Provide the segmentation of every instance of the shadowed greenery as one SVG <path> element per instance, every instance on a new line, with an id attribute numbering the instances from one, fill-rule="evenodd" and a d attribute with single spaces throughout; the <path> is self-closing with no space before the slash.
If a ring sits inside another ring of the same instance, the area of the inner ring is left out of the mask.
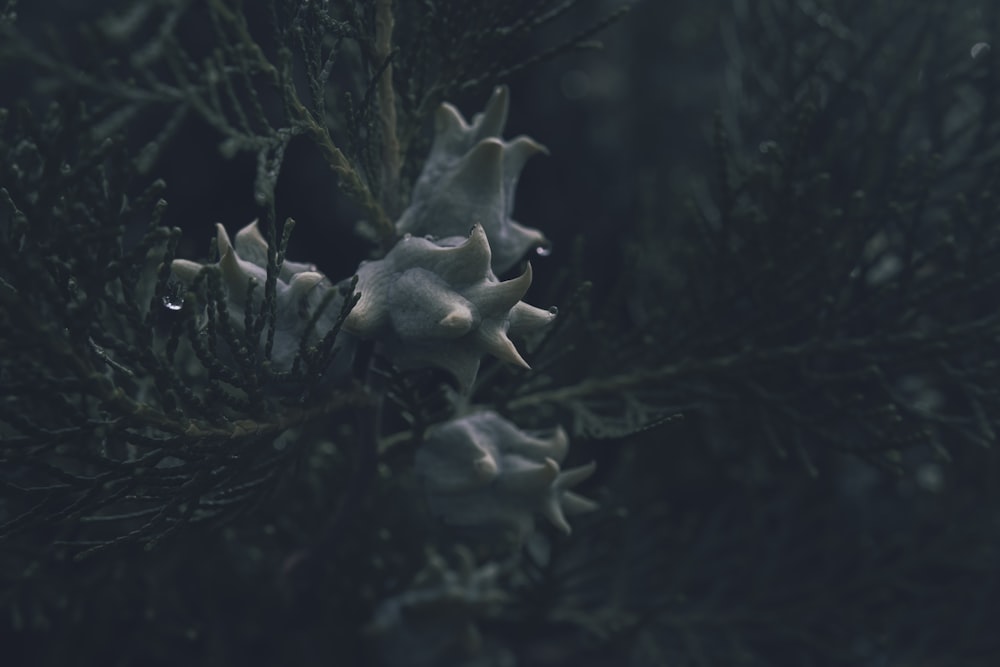
<path id="1" fill-rule="evenodd" d="M 998 76 L 988 37 L 1000 23 L 1000 9 L 970 3 L 837 0 L 636 4 L 626 16 L 618 4 L 580 0 L 529 2 L 139 0 L 96 4 L 61 24 L 20 3 L 0 7 L 0 73 L 8 83 L 0 107 L 0 651 L 26 664 L 565 665 L 994 665 L 999 657 L 996 563 L 1000 550 L 996 429 L 1000 427 L 998 278 Z M 535 259 L 537 302 L 560 305 L 556 325 L 523 346 L 531 371 L 486 360 L 469 397 L 435 371 L 400 372 L 367 345 L 342 340 L 338 329 L 356 301 L 354 270 L 394 246 L 398 217 L 429 146 L 434 111 L 444 100 L 480 104 L 499 83 L 511 83 L 518 123 L 553 149 L 555 167 L 534 173 L 517 215 L 558 240 L 552 257 Z M 574 462 L 599 462 L 586 491 L 602 509 L 574 519 L 570 538 L 543 528 L 517 551 L 448 529 L 428 516 L 412 463 L 426 431 L 470 405 L 488 405 L 526 429 L 566 428 Z M 251 210 L 269 243 L 264 284 L 248 282 L 245 312 L 233 314 L 214 264 L 186 288 L 170 274 L 174 257 L 219 258 L 207 206 L 231 229 Z M 274 366 L 277 279 L 285 259 L 318 263 L 340 289 L 314 308 L 290 369 Z M 186 172 L 210 188 L 198 196 L 172 184 Z M 327 308 L 336 314 L 331 330 L 316 330 Z M 599 56 L 591 40 L 602 30 L 610 42 Z"/>

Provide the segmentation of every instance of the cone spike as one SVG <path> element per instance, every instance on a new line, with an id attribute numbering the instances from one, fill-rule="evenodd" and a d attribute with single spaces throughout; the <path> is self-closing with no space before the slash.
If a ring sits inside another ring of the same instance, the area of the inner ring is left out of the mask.
<path id="1" fill-rule="evenodd" d="M 294 275 L 289 283 L 289 287 L 293 295 L 297 298 L 299 298 L 305 295 L 325 278 L 322 273 L 305 271 Z"/>
<path id="2" fill-rule="evenodd" d="M 476 200 L 478 206 L 489 208 L 499 205 L 503 196 L 504 160 L 504 145 L 499 139 L 485 139 L 480 142 L 459 161 L 446 186 L 452 191 L 465 193 L 467 198 Z"/>
<path id="3" fill-rule="evenodd" d="M 253 246 L 262 249 L 266 251 L 268 245 L 259 228 L 258 220 L 255 219 L 239 230 L 236 235 L 235 244 L 238 252 L 242 251 L 242 244 L 247 244 L 248 247 Z"/>
<path id="4" fill-rule="evenodd" d="M 554 459 L 561 462 L 568 453 L 569 441 L 568 435 L 562 426 L 557 426 L 554 433 L 549 439 L 547 444 L 552 451 Z"/>
<path id="5" fill-rule="evenodd" d="M 521 367 L 525 369 L 530 369 L 530 365 L 526 362 L 517 350 L 512 341 L 502 332 L 497 331 L 488 333 L 484 331 L 480 331 L 480 337 L 483 342 L 487 352 L 501 360 Z"/>
<path id="6" fill-rule="evenodd" d="M 548 155 L 549 151 L 545 146 L 526 136 L 522 135 L 508 142 L 505 147 L 504 158 L 504 177 L 516 179 L 524 167 L 528 159 L 539 153 Z"/>
<path id="7" fill-rule="evenodd" d="M 549 325 L 557 316 L 555 312 L 535 307 L 523 302 L 519 302 L 514 305 L 510 312 L 510 321 L 509 332 L 514 335 L 533 331 Z"/>
<path id="8" fill-rule="evenodd" d="M 530 261 L 522 274 L 512 279 L 495 284 L 483 294 L 492 303 L 499 304 L 504 310 L 508 311 L 512 309 L 519 303 L 530 287 L 533 275 Z"/>
<path id="9" fill-rule="evenodd" d="M 599 504 L 595 502 L 570 491 L 564 491 L 561 495 L 561 504 L 565 512 L 570 515 L 579 514 L 595 511 L 599 508 Z"/>
<path id="10" fill-rule="evenodd" d="M 468 332 L 472 327 L 474 323 L 474 318 L 472 313 L 466 305 L 460 304 L 456 306 L 438 322 L 438 326 L 444 331 L 446 336 L 459 336 Z"/>
<path id="11" fill-rule="evenodd" d="M 461 114 L 456 107 L 449 103 L 442 103 L 435 114 L 435 133 L 436 137 L 456 134 L 468 128 L 467 124 Z"/>
<path id="12" fill-rule="evenodd" d="M 562 427 L 558 427 L 550 437 L 541 437 L 522 432 L 518 438 L 511 438 L 509 446 L 511 450 L 526 457 L 536 459 L 551 458 L 561 463 L 567 454 L 569 442 L 566 434 Z"/>
<path id="13" fill-rule="evenodd" d="M 478 126 L 480 138 L 487 137 L 499 137 L 507 123 L 507 113 L 510 109 L 510 90 L 505 86 L 496 86 L 482 114 L 477 114 L 473 120 L 473 125 Z"/>
<path id="14" fill-rule="evenodd" d="M 500 136 L 506 124 L 509 107 L 509 89 L 502 85 L 495 88 L 483 112 L 473 117 L 473 127 L 477 128 L 477 134 L 479 138 Z"/>
<path id="15" fill-rule="evenodd" d="M 448 261 L 439 262 L 441 276 L 449 283 L 453 285 L 465 285 L 481 281 L 490 273 L 491 249 L 483 226 L 477 223 L 472 226 L 467 239 L 457 246 L 435 249 L 437 254 Z"/>
<path id="16" fill-rule="evenodd" d="M 559 465 L 552 458 L 547 458 L 541 463 L 528 462 L 516 468 L 512 467 L 505 470 L 503 478 L 504 485 L 513 488 L 527 490 L 548 488 L 559 474 Z"/>
<path id="17" fill-rule="evenodd" d="M 263 268 L 266 267 L 267 260 L 268 244 L 260 232 L 257 219 L 256 219 L 237 232 L 235 239 L 235 249 L 241 259 L 251 262 Z"/>
<path id="18" fill-rule="evenodd" d="M 221 259 L 228 251 L 232 249 L 230 238 L 224 227 L 221 223 L 216 223 L 217 237 L 217 248 Z"/>
<path id="19" fill-rule="evenodd" d="M 566 519 L 561 505 L 556 497 L 550 496 L 542 505 L 539 509 L 540 513 L 563 534 L 568 536 L 573 532 Z"/>
<path id="20" fill-rule="evenodd" d="M 192 261 L 181 259 L 174 259 L 171 264 L 171 269 L 178 278 L 185 282 L 189 283 L 193 281 L 202 269 L 203 265 Z"/>
<path id="21" fill-rule="evenodd" d="M 590 477 L 596 469 L 596 463 L 592 461 L 585 465 L 570 469 L 563 472 L 559 477 L 557 484 L 561 489 L 567 489 L 577 485 Z"/>

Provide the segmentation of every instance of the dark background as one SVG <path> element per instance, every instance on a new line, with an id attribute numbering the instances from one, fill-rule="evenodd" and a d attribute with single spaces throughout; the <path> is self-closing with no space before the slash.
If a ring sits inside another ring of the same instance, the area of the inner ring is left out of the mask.
<path id="1" fill-rule="evenodd" d="M 523 665 L 989 665 L 1000 659 L 996 633 L 1000 532 L 996 453 L 955 443 L 952 463 L 942 463 L 923 450 L 904 454 L 910 467 L 899 476 L 809 441 L 812 462 L 774 456 L 758 423 L 741 413 L 742 397 L 729 400 L 725 377 L 716 379 L 720 398 L 656 428 L 610 440 L 581 439 L 579 449 L 602 465 L 592 488 L 606 509 L 598 518 L 581 519 L 567 547 L 566 572 L 547 593 L 570 608 L 616 610 L 627 630 L 614 636 L 612 619 L 590 635 L 571 624 L 487 623 L 486 637 L 511 646 Z M 767 69 L 771 36 L 742 31 L 734 18 L 748 3 L 645 1 L 600 35 L 603 49 L 564 56 L 512 77 L 508 137 L 526 133 L 548 146 L 552 156 L 533 158 L 521 177 L 515 218 L 546 233 L 554 242 L 552 256 L 533 260 L 536 280 L 529 302 L 563 305 L 577 278 L 592 280 L 594 310 L 609 322 L 607 337 L 638 333 L 665 350 L 689 322 L 654 317 L 684 295 L 687 282 L 725 280 L 725 270 L 692 276 L 669 260 L 692 233 L 691 201 L 710 206 L 720 190 L 713 115 L 719 110 L 739 161 L 759 159 L 761 145 L 787 131 L 794 97 L 768 96 L 739 80 L 733 58 L 746 58 Z M 11 618 L 0 623 L 0 645 L 15 664 L 368 664 L 374 651 L 359 634 L 375 602 L 371 592 L 403 587 L 380 578 L 412 571 L 419 551 L 401 551 L 421 540 L 392 496 L 376 496 L 363 519 L 382 518 L 391 540 L 363 521 L 304 594 L 277 583 L 284 559 L 320 526 L 335 493 L 324 486 L 324 475 L 344 462 L 330 448 L 318 447 L 308 469 L 291 477 L 282 495 L 222 531 L 183 533 L 149 553 L 139 548 L 54 570 L 43 579 L 29 576 L 4 596 Z M 170 207 L 164 223 L 184 228 L 180 257 L 203 257 L 216 220 L 233 232 L 258 214 L 253 199 L 254 160 L 222 158 L 213 130 L 189 119 L 151 173 L 166 180 Z M 288 258 L 316 262 L 331 278 L 346 278 L 371 247 L 351 233 L 360 214 L 339 192 L 315 148 L 298 141 L 287 155 L 277 192 L 277 215 L 298 220 Z M 807 137 L 845 201 L 856 187 L 881 188 L 852 170 L 874 153 L 897 154 L 899 147 L 866 142 L 864 129 L 835 137 L 836 120 L 855 117 L 848 102 Z M 23 4 L 18 25 L 41 41 L 55 34 L 72 54 L 76 28 L 100 14 L 104 6 L 52 1 Z M 918 57 L 929 63 L 965 59 L 972 44 L 992 34 L 962 1 L 948 15 L 966 41 Z M 837 17 L 862 36 L 896 39 L 883 16 L 905 15 L 896 3 L 862 13 L 857 3 L 837 2 Z M 22 97 L 39 107 L 47 97 L 44 82 L 28 68 L 4 67 L 2 106 Z M 538 36 L 540 45 L 576 32 L 617 7 L 615 2 L 581 2 L 581 9 Z M 908 76 L 913 62 L 858 72 L 858 80 L 893 99 L 892 79 Z M 468 116 L 482 107 L 490 92 L 471 91 L 452 101 Z M 716 313 L 719 328 L 739 326 L 744 315 L 739 304 Z M 163 120 L 154 115 L 136 127 L 136 145 Z M 821 284 L 812 296 L 786 308 L 809 309 L 823 297 Z M 780 8 L 815 7 L 790 1 L 769 3 Z M 782 387 L 792 396 L 798 391 L 794 377 Z M 899 142 L 920 148 L 920 136 Z M 876 120 L 861 113 L 860 129 Z"/>

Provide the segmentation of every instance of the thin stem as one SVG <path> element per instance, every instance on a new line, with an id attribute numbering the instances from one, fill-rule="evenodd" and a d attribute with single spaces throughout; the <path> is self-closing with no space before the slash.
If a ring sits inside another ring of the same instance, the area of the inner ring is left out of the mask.
<path id="1" fill-rule="evenodd" d="M 380 192 L 383 207 L 389 215 L 394 216 L 399 213 L 399 178 L 401 167 L 400 146 L 397 134 L 397 118 L 392 64 L 388 62 L 392 56 L 392 34 L 394 23 L 392 8 L 392 0 L 377 0 L 375 22 L 375 54 L 378 66 L 385 65 L 377 85 L 379 116 L 382 134 L 382 158 Z"/>
<path id="2" fill-rule="evenodd" d="M 327 557 L 339 547 L 345 534 L 361 511 L 363 502 L 377 474 L 379 457 L 378 441 L 386 389 L 384 381 L 373 369 L 374 359 L 374 355 L 369 359 L 366 385 L 371 393 L 365 409 L 358 411 L 358 449 L 356 469 L 349 480 L 331 520 L 326 524 L 314 545 L 298 550 L 286 559 L 281 574 L 286 583 L 296 587 L 310 585 L 320 576 L 322 565 L 327 561 Z"/>
<path id="3" fill-rule="evenodd" d="M 832 341 L 817 339 L 805 343 L 765 349 L 753 349 L 703 360 L 686 359 L 659 367 L 632 371 L 610 376 L 593 378 L 567 386 L 534 392 L 516 397 L 507 404 L 509 409 L 515 410 L 548 403 L 565 403 L 595 395 L 605 395 L 647 385 L 661 385 L 665 382 L 683 376 L 804 358 L 812 354 L 848 352 L 857 355 L 870 355 L 878 349 L 892 352 L 906 350 L 922 354 L 983 336 L 995 324 L 996 318 L 992 315 L 984 318 L 945 328 L 933 335 L 920 331 L 910 331 L 878 337 L 855 337 Z"/>

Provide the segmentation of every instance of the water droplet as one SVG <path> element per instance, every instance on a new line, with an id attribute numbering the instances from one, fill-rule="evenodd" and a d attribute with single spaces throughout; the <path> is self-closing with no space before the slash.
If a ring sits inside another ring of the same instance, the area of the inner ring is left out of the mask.
<path id="1" fill-rule="evenodd" d="M 977 42 L 971 47 L 970 52 L 971 58 L 976 59 L 988 55 L 991 49 L 990 45 L 985 42 Z"/>
<path id="2" fill-rule="evenodd" d="M 549 257 L 552 253 L 552 244 L 547 242 L 543 244 L 536 247 L 535 250 L 536 255 L 543 257 Z"/>
<path id="3" fill-rule="evenodd" d="M 548 312 L 553 315 L 557 315 L 559 311 L 558 312 L 558 307 L 554 306 L 552 306 L 548 308 Z"/>
<path id="4" fill-rule="evenodd" d="M 174 295 L 167 295 L 162 297 L 163 306 L 172 311 L 178 311 L 182 309 L 184 302 L 184 298 Z"/>

